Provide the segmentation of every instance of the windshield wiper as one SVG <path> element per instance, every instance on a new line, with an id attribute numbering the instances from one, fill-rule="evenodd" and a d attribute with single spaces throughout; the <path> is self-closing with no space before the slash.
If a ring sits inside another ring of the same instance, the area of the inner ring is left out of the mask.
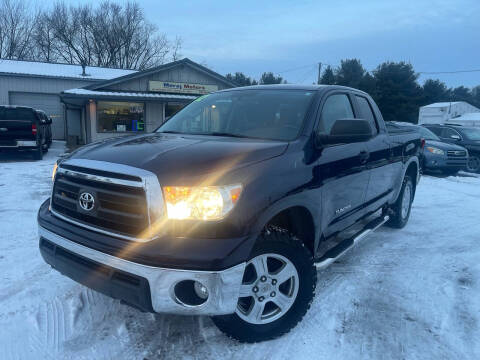
<path id="1" fill-rule="evenodd" d="M 164 133 L 179 134 L 184 134 L 184 133 L 176 131 L 167 130 L 165 131 L 159 131 L 159 133 Z"/>
<path id="2" fill-rule="evenodd" d="M 198 135 L 216 136 L 234 137 L 237 138 L 252 138 L 252 137 L 244 135 L 235 134 L 224 132 L 211 132 L 209 133 L 201 133 Z"/>

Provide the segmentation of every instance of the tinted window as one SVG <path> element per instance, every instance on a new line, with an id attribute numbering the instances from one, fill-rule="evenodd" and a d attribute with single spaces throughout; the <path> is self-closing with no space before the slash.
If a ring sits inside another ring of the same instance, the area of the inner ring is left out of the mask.
<path id="1" fill-rule="evenodd" d="M 461 130 L 462 134 L 470 140 L 472 140 L 476 141 L 480 140 L 480 129 L 476 128 L 462 128 Z"/>
<path id="2" fill-rule="evenodd" d="M 190 134 L 237 136 L 277 140 L 292 140 L 296 138 L 302 128 L 305 117 L 315 92 L 302 90 L 266 90 L 248 90 L 220 92 L 200 97 L 181 110 L 160 127 L 156 132 L 170 132 Z"/>
<path id="3" fill-rule="evenodd" d="M 453 135 L 459 136 L 458 132 L 455 131 L 455 130 L 448 128 L 444 128 L 441 136 L 444 138 L 451 138 L 452 134 Z"/>
<path id="4" fill-rule="evenodd" d="M 356 96 L 357 102 L 359 106 L 359 110 L 360 112 L 359 117 L 368 121 L 369 121 L 370 125 L 372 129 L 372 133 L 375 134 L 379 131 L 378 130 L 374 114 L 368 101 L 366 98 L 360 96 Z"/>
<path id="5" fill-rule="evenodd" d="M 438 136 L 434 133 L 428 129 L 424 127 L 419 126 L 418 128 L 420 133 L 425 140 L 433 140 L 438 141 L 440 140 Z"/>
<path id="6" fill-rule="evenodd" d="M 30 120 L 34 121 L 35 119 L 34 111 L 29 109 L 15 108 L 0 108 L 0 120 Z"/>
<path id="7" fill-rule="evenodd" d="M 335 121 L 341 119 L 350 119 L 354 118 L 352 107 L 349 99 L 347 95 L 343 94 L 337 94 L 328 97 L 323 107 L 321 116 L 321 120 L 319 126 L 319 132 L 325 134 L 330 134 L 331 129 Z"/>
<path id="8" fill-rule="evenodd" d="M 427 127 L 427 129 L 428 129 L 438 136 L 441 136 L 442 130 L 442 128 L 436 127 Z"/>

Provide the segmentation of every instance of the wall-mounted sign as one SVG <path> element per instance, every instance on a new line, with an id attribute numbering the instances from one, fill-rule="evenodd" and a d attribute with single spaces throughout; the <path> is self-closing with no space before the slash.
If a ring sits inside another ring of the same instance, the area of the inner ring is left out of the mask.
<path id="1" fill-rule="evenodd" d="M 208 85 L 189 83 L 182 83 L 163 81 L 149 81 L 149 91 L 162 92 L 186 93 L 195 94 L 207 94 L 218 90 L 218 85 Z"/>

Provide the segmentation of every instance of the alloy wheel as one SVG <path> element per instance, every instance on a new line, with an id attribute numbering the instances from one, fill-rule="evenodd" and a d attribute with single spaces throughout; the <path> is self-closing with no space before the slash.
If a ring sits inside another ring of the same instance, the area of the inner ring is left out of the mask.
<path id="1" fill-rule="evenodd" d="M 294 303 L 298 293 L 299 287 L 299 276 L 297 270 L 291 261 L 287 258 L 278 254 L 269 253 L 256 256 L 247 263 L 240 291 L 239 300 L 237 305 L 236 314 L 245 321 L 252 324 L 266 324 L 272 322 L 281 317 L 289 310 Z"/>

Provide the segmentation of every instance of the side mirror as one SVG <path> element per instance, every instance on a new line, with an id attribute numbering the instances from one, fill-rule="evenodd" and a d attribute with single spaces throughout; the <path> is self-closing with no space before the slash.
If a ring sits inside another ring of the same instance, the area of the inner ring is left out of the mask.
<path id="1" fill-rule="evenodd" d="M 460 139 L 462 138 L 458 135 L 454 134 L 450 136 L 450 138 L 456 141 L 462 140 Z"/>
<path id="2" fill-rule="evenodd" d="M 367 120 L 359 119 L 341 119 L 334 122 L 329 135 L 323 134 L 317 134 L 317 143 L 322 144 L 333 144 L 352 143 L 363 142 L 371 139 L 373 133 L 370 124 Z"/>

